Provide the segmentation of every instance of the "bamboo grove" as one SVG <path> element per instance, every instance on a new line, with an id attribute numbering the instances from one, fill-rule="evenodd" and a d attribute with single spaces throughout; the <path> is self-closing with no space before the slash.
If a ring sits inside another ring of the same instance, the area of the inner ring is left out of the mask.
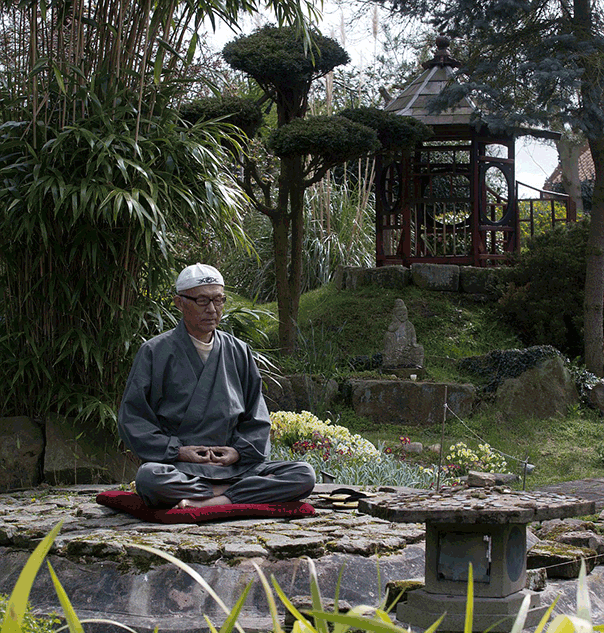
<path id="1" fill-rule="evenodd" d="M 188 230 L 202 244 L 223 240 L 246 243 L 238 220 L 243 198 L 223 166 L 227 161 L 221 141 L 227 128 L 210 122 L 186 127 L 178 116 L 178 106 L 196 80 L 191 71 L 203 18 L 235 23 L 241 12 L 255 12 L 259 6 L 251 0 L 219 2 L 124 0 L 29 0 L 0 2 L 0 341 L 0 415 L 26 414 L 40 419 L 56 413 L 112 425 L 120 390 L 138 342 L 164 329 L 164 319 L 171 318 L 161 297 L 169 297 L 169 282 L 178 257 L 173 244 L 176 228 Z M 300 3 L 270 1 L 262 4 L 274 9 L 279 22 L 302 22 Z"/>

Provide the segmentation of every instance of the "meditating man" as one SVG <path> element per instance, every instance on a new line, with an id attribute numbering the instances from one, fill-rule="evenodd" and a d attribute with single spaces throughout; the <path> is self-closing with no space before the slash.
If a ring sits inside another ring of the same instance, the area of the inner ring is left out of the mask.
<path id="1" fill-rule="evenodd" d="M 120 407 L 118 422 L 120 436 L 128 447 L 143 461 L 136 475 L 136 490 L 148 506 L 197 507 L 235 503 L 259 503 L 300 500 L 311 492 L 315 483 L 315 474 L 311 466 L 304 462 L 268 461 L 270 420 L 261 391 L 261 378 L 248 346 L 236 338 L 217 329 L 226 299 L 222 275 L 212 266 L 196 264 L 183 269 L 176 282 L 175 304 L 183 316 L 177 327 L 142 344 L 133 364 Z"/>

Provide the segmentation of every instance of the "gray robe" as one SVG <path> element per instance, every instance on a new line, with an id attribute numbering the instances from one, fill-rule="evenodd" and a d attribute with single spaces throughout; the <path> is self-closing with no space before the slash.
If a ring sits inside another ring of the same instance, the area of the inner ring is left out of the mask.
<path id="1" fill-rule="evenodd" d="M 250 474 L 265 461 L 270 449 L 270 419 L 261 391 L 261 378 L 248 346 L 233 336 L 218 330 L 214 331 L 214 346 L 206 362 L 201 361 L 182 320 L 177 327 L 144 343 L 137 354 L 130 373 L 119 411 L 118 426 L 120 436 L 126 445 L 144 462 L 172 463 L 179 471 L 211 479 L 223 480 Z M 179 447 L 188 445 L 231 446 L 239 452 L 240 459 L 230 467 L 177 461 Z"/>

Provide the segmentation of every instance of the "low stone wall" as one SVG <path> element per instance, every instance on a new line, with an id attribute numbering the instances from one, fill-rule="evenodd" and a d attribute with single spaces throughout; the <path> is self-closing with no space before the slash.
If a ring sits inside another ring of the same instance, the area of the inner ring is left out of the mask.
<path id="1" fill-rule="evenodd" d="M 338 386 L 335 380 L 321 381 L 308 376 L 286 376 L 280 379 L 280 384 L 273 383 L 266 391 L 265 397 L 270 411 L 289 410 L 295 411 L 314 410 L 319 402 L 324 408 L 339 403 L 351 406 L 357 414 L 386 425 L 395 425 L 428 426 L 442 422 L 444 400 L 446 388 L 448 405 L 460 417 L 468 416 L 471 412 L 477 396 L 475 387 L 469 384 L 440 383 L 405 380 L 385 379 L 381 380 L 351 379 Z"/>
<path id="2" fill-rule="evenodd" d="M 350 380 L 352 390 L 351 401 L 356 414 L 370 418 L 375 422 L 386 424 L 418 426 L 429 426 L 441 423 L 443 419 L 443 409 L 446 395 L 448 405 L 455 414 L 461 417 L 467 417 L 471 412 L 476 396 L 475 386 L 467 384 L 442 383 L 384 380 Z"/>
<path id="3" fill-rule="evenodd" d="M 40 484 L 61 485 L 129 482 L 134 478 L 138 465 L 137 460 L 129 453 L 119 450 L 111 434 L 97 429 L 87 429 L 81 426 L 75 427 L 70 419 L 52 417 L 42 423 L 23 416 L 0 419 L 0 492 L 34 487 Z"/>
<path id="4" fill-rule="evenodd" d="M 497 294 L 496 285 L 503 272 L 501 268 L 491 268 L 423 263 L 417 263 L 408 268 L 400 265 L 375 268 L 347 267 L 342 266 L 338 268 L 334 280 L 337 289 L 356 289 L 363 286 L 371 285 L 385 288 L 400 289 L 411 284 L 420 288 L 434 291 L 459 292 L 476 295 L 486 298 L 496 298 Z"/>

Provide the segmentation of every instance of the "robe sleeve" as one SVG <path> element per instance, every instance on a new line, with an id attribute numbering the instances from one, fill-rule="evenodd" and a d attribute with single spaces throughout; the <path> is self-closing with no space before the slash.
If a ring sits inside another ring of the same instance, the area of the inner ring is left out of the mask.
<path id="1" fill-rule="evenodd" d="M 271 424 L 269 414 L 262 393 L 262 380 L 249 348 L 247 348 L 245 361 L 246 365 L 242 374 L 242 386 L 245 396 L 245 411 L 239 417 L 238 423 L 232 437 L 232 446 L 239 452 L 241 462 L 262 462 L 268 457 L 270 450 L 270 434 Z"/>
<path id="2" fill-rule="evenodd" d="M 182 444 L 179 438 L 166 432 L 161 426 L 155 413 L 150 404 L 153 363 L 152 349 L 143 345 L 135 358 L 124 392 L 118 416 L 118 430 L 121 438 L 129 449 L 133 451 L 142 461 L 151 462 L 172 463 L 176 461 L 178 457 L 179 449 Z"/>

